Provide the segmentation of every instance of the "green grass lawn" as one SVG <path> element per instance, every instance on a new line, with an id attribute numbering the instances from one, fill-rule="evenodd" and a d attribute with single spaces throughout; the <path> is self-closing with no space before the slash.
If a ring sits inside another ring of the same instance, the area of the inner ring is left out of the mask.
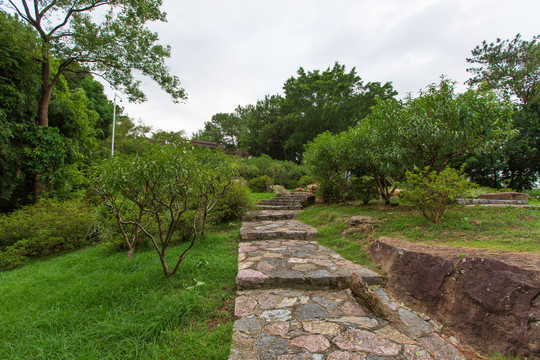
<path id="1" fill-rule="evenodd" d="M 270 192 L 266 192 L 258 193 L 252 192 L 252 196 L 255 202 L 256 203 L 260 201 L 261 200 L 265 200 L 273 198 L 278 195 L 276 194 L 278 193 Z"/>
<path id="2" fill-rule="evenodd" d="M 169 279 L 164 276 L 157 255 L 153 249 L 137 251 L 131 261 L 126 261 L 126 253 L 110 253 L 100 246 L 80 250 L 48 259 L 34 261 L 18 269 L 0 273 L 0 359 L 228 359 L 232 331 L 239 222 L 230 227 L 214 230 L 207 238 L 197 243 L 180 266 L 177 274 Z M 180 246 L 169 249 L 170 261 L 181 251 Z"/>
<path id="3" fill-rule="evenodd" d="M 363 265 L 374 267 L 366 251 L 366 245 L 380 236 L 391 237 L 413 242 L 498 250 L 540 253 L 540 209 L 521 209 L 509 207 L 468 207 L 457 205 L 450 206 L 441 224 L 426 223 L 422 215 L 406 206 L 387 206 L 379 204 L 362 205 L 358 203 L 349 204 L 312 206 L 299 215 L 299 219 L 319 229 L 318 241 L 323 245 L 333 248 L 344 257 Z M 349 234 L 342 234 L 348 227 L 348 220 L 355 215 L 370 216 L 380 221 L 372 231 Z"/>

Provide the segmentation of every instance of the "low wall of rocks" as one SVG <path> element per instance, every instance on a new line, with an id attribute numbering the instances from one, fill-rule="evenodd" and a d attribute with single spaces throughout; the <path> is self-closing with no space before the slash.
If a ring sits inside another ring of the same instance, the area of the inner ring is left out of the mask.
<path id="1" fill-rule="evenodd" d="M 416 244 L 388 238 L 379 238 L 370 247 L 371 256 L 388 274 L 387 290 L 395 297 L 412 308 L 425 313 L 443 323 L 445 327 L 463 342 L 486 354 L 495 352 L 519 354 L 530 359 L 540 359 L 540 256 L 532 254 L 520 254 L 428 245 Z"/>

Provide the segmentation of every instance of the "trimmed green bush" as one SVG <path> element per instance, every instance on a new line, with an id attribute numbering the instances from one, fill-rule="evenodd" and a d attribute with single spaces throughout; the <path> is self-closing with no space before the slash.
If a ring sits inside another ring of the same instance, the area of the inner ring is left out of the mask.
<path id="1" fill-rule="evenodd" d="M 253 208 L 255 204 L 250 191 L 241 181 L 235 181 L 220 199 L 219 199 L 211 213 L 212 220 L 219 223 L 241 219 L 246 212 Z"/>
<path id="2" fill-rule="evenodd" d="M 264 175 L 248 180 L 247 185 L 252 192 L 267 192 L 268 190 L 268 185 L 272 185 L 274 184 L 270 182 L 270 179 L 265 175 Z"/>
<path id="3" fill-rule="evenodd" d="M 52 255 L 64 251 L 81 247 L 92 242 L 92 231 L 94 224 L 93 208 L 82 200 L 76 199 L 62 202 L 54 199 L 42 199 L 35 204 L 25 207 L 10 214 L 0 215 L 0 269 L 10 269 L 21 265 L 30 257 L 42 257 Z"/>
<path id="4" fill-rule="evenodd" d="M 318 195 L 322 197 L 325 203 L 337 203 L 343 200 L 342 199 L 340 188 L 340 185 L 338 181 L 333 179 L 329 179 L 321 183 L 318 191 Z"/>
<path id="5" fill-rule="evenodd" d="M 428 220 L 434 223 L 438 223 L 442 220 L 442 216 L 447 206 L 453 202 L 456 198 L 465 192 L 471 186 L 461 171 L 448 167 L 439 173 L 430 170 L 429 166 L 422 170 L 414 172 L 406 171 L 406 181 L 403 185 L 405 190 L 400 196 L 405 202 L 409 202 L 415 208 L 421 211 L 423 216 Z"/>

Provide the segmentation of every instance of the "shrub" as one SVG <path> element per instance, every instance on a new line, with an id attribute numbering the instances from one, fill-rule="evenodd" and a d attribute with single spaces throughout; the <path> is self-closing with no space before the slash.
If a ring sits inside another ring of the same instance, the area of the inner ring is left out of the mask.
<path id="1" fill-rule="evenodd" d="M 303 175 L 299 180 L 299 184 L 300 186 L 305 188 L 309 185 L 314 184 L 319 182 L 315 179 L 315 177 L 308 175 Z"/>
<path id="2" fill-rule="evenodd" d="M 329 179 L 321 183 L 318 192 L 317 190 L 318 195 L 322 197 L 325 203 L 336 203 L 342 200 L 339 182 L 333 179 Z"/>
<path id="3" fill-rule="evenodd" d="M 462 172 L 449 167 L 447 167 L 439 173 L 430 170 L 429 166 L 422 170 L 414 172 L 406 171 L 406 180 L 403 185 L 405 190 L 400 196 L 403 200 L 412 204 L 414 208 L 420 210 L 425 218 L 430 221 L 436 223 L 440 222 L 447 206 L 455 200 L 455 198 L 462 194 L 468 189 L 470 185 Z"/>
<path id="4" fill-rule="evenodd" d="M 286 180 L 284 185 L 286 189 L 294 190 L 300 186 L 300 184 L 298 180 L 290 179 L 288 180 Z"/>
<path id="5" fill-rule="evenodd" d="M 149 238 L 159 257 L 165 276 L 172 276 L 177 271 L 187 252 L 193 247 L 196 237 L 204 234 L 208 214 L 232 183 L 236 175 L 235 160 L 220 150 L 201 148 L 193 148 L 186 143 L 176 146 L 149 145 L 147 152 L 142 155 L 123 155 L 108 159 L 94 168 L 92 182 L 93 188 L 102 198 L 104 205 L 110 208 L 128 248 L 128 260 L 132 257 L 137 245 L 143 234 Z M 166 256 L 167 247 L 177 241 L 188 241 L 189 245 L 179 254 L 172 269 L 167 265 Z"/>
<path id="6" fill-rule="evenodd" d="M 218 201 L 212 211 L 212 220 L 218 223 L 240 219 L 249 210 L 254 207 L 254 201 L 248 188 L 240 181 L 235 181 L 231 186 Z"/>
<path id="7" fill-rule="evenodd" d="M 251 191 L 256 192 L 267 192 L 268 190 L 268 186 L 273 185 L 270 180 L 266 175 L 263 175 L 258 177 L 248 180 L 247 185 Z"/>
<path id="8" fill-rule="evenodd" d="M 357 199 L 361 200 L 364 204 L 368 204 L 370 200 L 375 198 L 378 194 L 376 181 L 370 176 L 363 176 L 357 177 L 353 176 L 351 179 L 351 187 L 350 191 L 352 196 Z"/>
<path id="9" fill-rule="evenodd" d="M 35 204 L 23 208 L 7 215 L 0 215 L 0 268 L 7 269 L 19 266 L 32 256 L 41 257 L 84 246 L 92 242 L 91 235 L 94 223 L 93 208 L 84 201 L 77 199 L 62 202 L 52 199 L 42 199 Z"/>

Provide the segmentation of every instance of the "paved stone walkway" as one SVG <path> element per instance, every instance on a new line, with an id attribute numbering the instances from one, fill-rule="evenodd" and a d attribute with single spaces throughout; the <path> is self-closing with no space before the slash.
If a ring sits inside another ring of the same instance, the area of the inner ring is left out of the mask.
<path id="1" fill-rule="evenodd" d="M 241 232 L 241 242 L 239 248 L 239 270 L 237 278 L 238 294 L 235 305 L 236 321 L 234 325 L 233 342 L 229 360 L 382 360 L 386 359 L 405 360 L 442 360 L 465 359 L 454 346 L 438 334 L 437 324 L 416 314 L 392 300 L 379 285 L 383 280 L 381 276 L 344 258 L 314 241 L 316 230 L 295 220 L 290 220 L 290 208 L 300 204 L 290 204 L 285 196 L 267 206 L 284 206 L 275 210 L 263 210 L 261 214 L 252 213 L 245 219 Z M 288 217 L 284 221 L 279 212 L 286 212 Z M 358 291 L 358 283 L 365 287 Z M 295 194 L 295 203 L 301 194 Z M 375 302 L 377 306 L 366 306 Z M 276 220 L 269 222 L 273 215 Z"/>

